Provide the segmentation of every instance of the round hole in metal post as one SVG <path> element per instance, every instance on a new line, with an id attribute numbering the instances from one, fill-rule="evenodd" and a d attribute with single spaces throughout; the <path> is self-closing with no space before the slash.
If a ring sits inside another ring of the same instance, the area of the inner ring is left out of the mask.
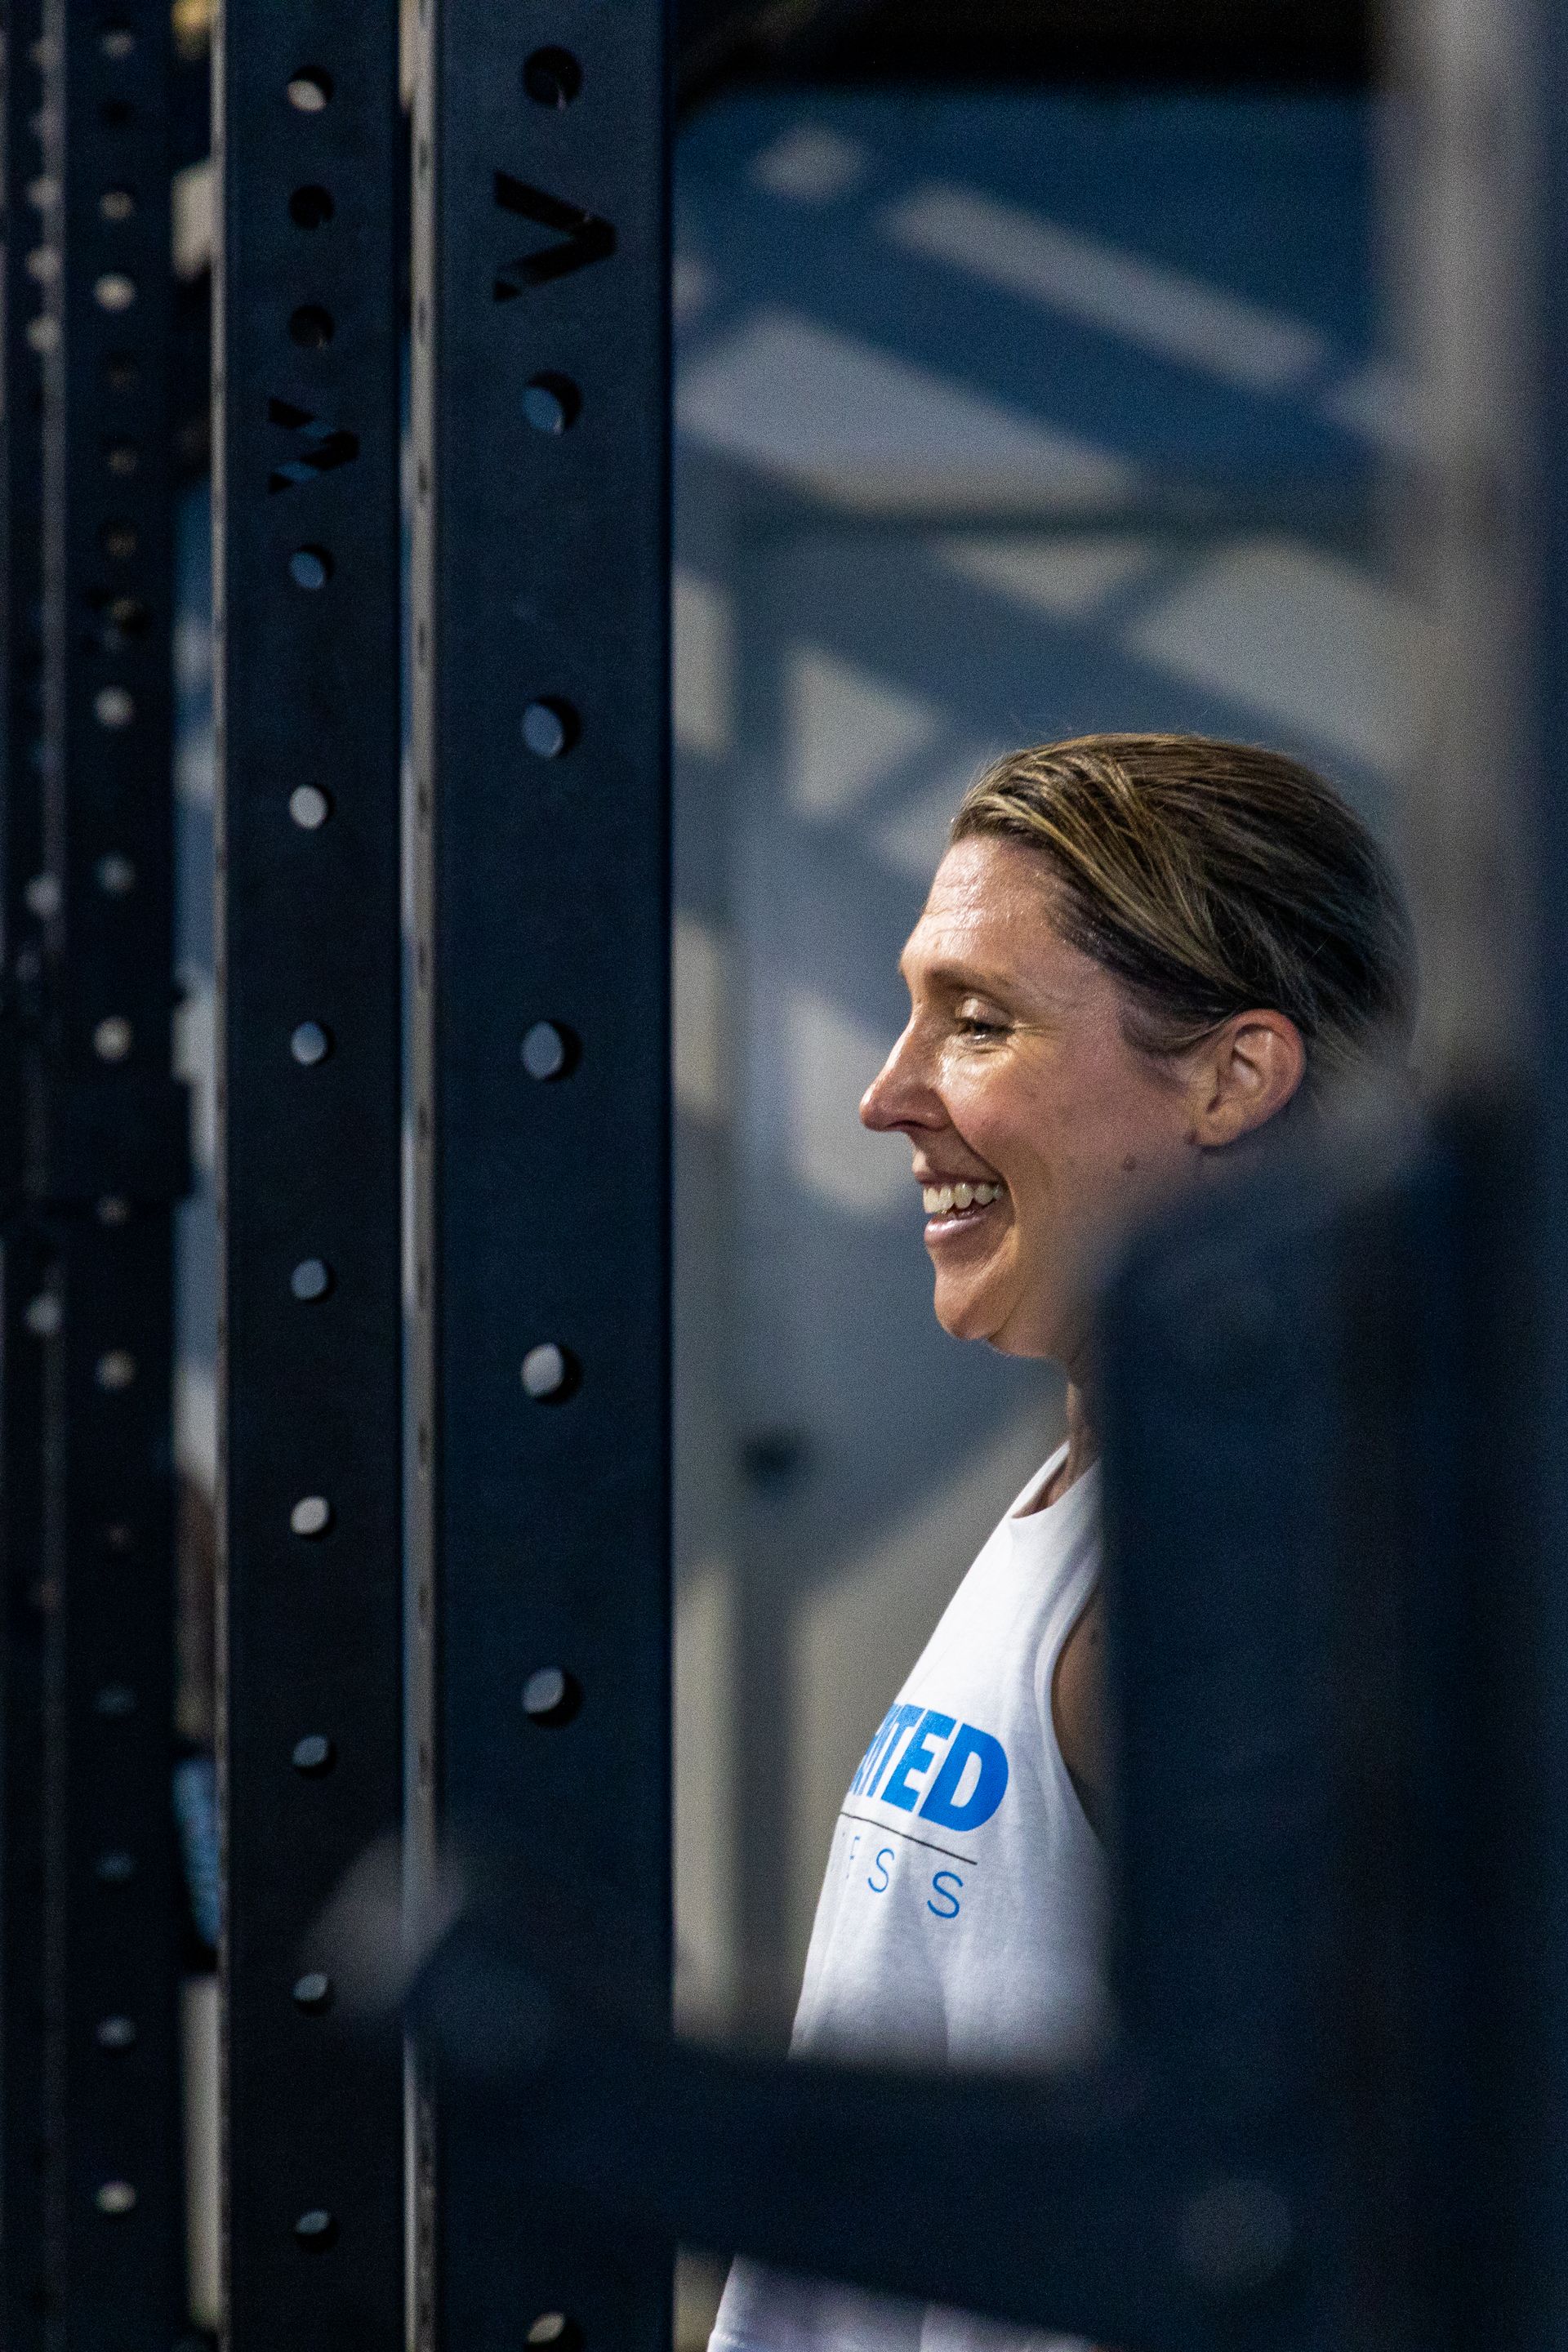
<path id="1" fill-rule="evenodd" d="M 99 2046 L 107 2051 L 118 2053 L 132 2048 L 138 2038 L 136 2025 L 131 2018 L 121 2015 L 110 2015 L 100 2020 L 95 2029 L 95 2039 Z"/>
<path id="2" fill-rule="evenodd" d="M 297 2008 L 308 2014 L 324 2014 L 332 2006 L 334 1990 L 331 1977 L 321 1971 L 308 1971 L 296 1979 L 291 1990 L 291 1997 Z"/>
<path id="3" fill-rule="evenodd" d="M 550 697 L 530 702 L 523 712 L 521 732 L 527 750 L 540 760 L 555 760 L 572 751 L 581 735 L 581 721 L 575 708 L 563 698 Z"/>
<path id="4" fill-rule="evenodd" d="M 116 520 L 105 523 L 99 532 L 99 543 L 103 551 L 112 562 L 130 561 L 137 552 L 138 536 L 135 526 L 127 520 Z"/>
<path id="5" fill-rule="evenodd" d="M 567 49 L 554 45 L 540 47 L 529 56 L 523 68 L 523 88 L 532 102 L 553 110 L 564 110 L 580 94 L 583 84 L 583 70 L 577 58 Z"/>
<path id="6" fill-rule="evenodd" d="M 581 2326 L 565 2313 L 550 2311 L 539 2315 L 531 2324 L 526 2333 L 526 2343 L 535 2352 L 581 2352 L 585 2338 Z"/>
<path id="7" fill-rule="evenodd" d="M 584 1696 L 581 1685 L 568 1671 L 553 1665 L 536 1669 L 526 1678 L 521 1694 L 521 1708 L 530 1721 L 542 1727 L 556 1727 L 569 1723 L 580 1710 Z"/>
<path id="8" fill-rule="evenodd" d="M 134 1041 L 132 1024 L 121 1015 L 110 1015 L 97 1024 L 93 1033 L 93 1048 L 99 1058 L 110 1062 L 121 1062 L 129 1056 Z"/>
<path id="9" fill-rule="evenodd" d="M 137 201 L 134 192 L 131 188 L 116 185 L 104 190 L 100 198 L 99 206 L 100 216 L 106 221 L 115 225 L 123 224 L 133 216 L 137 208 Z"/>
<path id="10" fill-rule="evenodd" d="M 556 1082 L 571 1075 L 581 1060 L 581 1042 L 575 1033 L 564 1024 L 543 1020 L 531 1024 L 521 1039 L 521 1058 L 526 1074 L 538 1083 Z"/>
<path id="11" fill-rule="evenodd" d="M 295 1298 L 302 1302 L 316 1302 L 325 1297 L 332 1287 L 332 1272 L 324 1260 L 310 1256 L 299 1262 L 291 1271 L 290 1288 Z"/>
<path id="12" fill-rule="evenodd" d="M 321 1733 L 302 1737 L 295 1744 L 291 1752 L 291 1761 L 294 1769 L 304 1777 L 320 1778 L 330 1772 L 336 1762 L 336 1749 L 331 1738 Z"/>
<path id="13" fill-rule="evenodd" d="M 308 1020 L 298 1024 L 291 1034 L 289 1044 L 292 1058 L 302 1066 L 314 1066 L 327 1058 L 331 1052 L 332 1041 L 330 1032 L 321 1024 Z"/>
<path id="14" fill-rule="evenodd" d="M 302 229 L 314 230 L 332 220 L 335 210 L 334 199 L 329 190 L 316 184 L 309 184 L 297 188 L 290 194 L 288 207 L 290 219 Z"/>
<path id="15" fill-rule="evenodd" d="M 522 1360 L 520 1376 L 525 1391 L 532 1402 L 552 1405 L 566 1402 L 576 1391 L 581 1383 L 581 1367 L 569 1350 L 555 1343 L 548 1341 L 531 1348 Z"/>
<path id="16" fill-rule="evenodd" d="M 333 1514 L 326 1497 L 317 1495 L 310 1495 L 299 1498 L 291 1507 L 289 1521 L 291 1532 L 298 1537 L 310 1539 L 321 1538 L 331 1528 Z"/>
<path id="17" fill-rule="evenodd" d="M 308 545 L 294 551 L 288 561 L 290 576 L 298 587 L 314 593 L 323 589 L 331 577 L 333 566 L 330 552 L 322 547 Z"/>
<path id="18" fill-rule="evenodd" d="M 289 813 L 295 825 L 308 832 L 316 831 L 326 823 L 331 812 L 331 803 L 327 793 L 315 785 L 304 784 L 296 787 L 289 795 Z"/>
<path id="19" fill-rule="evenodd" d="M 534 431 L 558 436 L 572 429 L 582 411 L 581 390 L 570 377 L 554 372 L 544 372 L 532 378 L 524 388 L 522 404 L 525 420 Z"/>
<path id="20" fill-rule="evenodd" d="M 287 83 L 287 96 L 290 107 L 300 113 L 312 114 L 321 112 L 331 101 L 333 88 L 331 76 L 315 66 L 298 68 Z"/>
<path id="21" fill-rule="evenodd" d="M 293 311 L 289 321 L 289 333 L 294 343 L 303 349 L 322 350 L 331 343 L 335 332 L 335 322 L 331 313 L 321 304 L 302 304 Z"/>
<path id="22" fill-rule="evenodd" d="M 338 2229 L 335 2218 L 326 2209 L 312 2209 L 301 2214 L 294 2223 L 294 2233 L 298 2242 L 308 2251 L 320 2252 L 331 2247 L 336 2240 Z"/>

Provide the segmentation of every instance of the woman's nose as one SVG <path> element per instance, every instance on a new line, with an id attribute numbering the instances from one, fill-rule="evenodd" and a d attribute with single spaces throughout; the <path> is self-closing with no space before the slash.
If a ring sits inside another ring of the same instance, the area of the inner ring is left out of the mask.
<path id="1" fill-rule="evenodd" d="M 930 1089 L 921 1076 L 908 1032 L 896 1042 L 882 1067 L 862 1097 L 859 1107 L 859 1118 L 868 1129 L 880 1132 L 931 1124 L 937 1116 Z"/>

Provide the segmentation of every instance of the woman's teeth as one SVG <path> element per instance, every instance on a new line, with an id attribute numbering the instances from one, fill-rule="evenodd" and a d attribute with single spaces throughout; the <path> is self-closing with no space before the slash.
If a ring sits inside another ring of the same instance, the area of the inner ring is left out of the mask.
<path id="1" fill-rule="evenodd" d="M 973 1206 L 987 1206 L 997 1199 L 1004 1188 L 1000 1183 L 976 1183 L 960 1182 L 955 1186 L 922 1187 L 922 1205 L 928 1215 L 945 1214 L 954 1210 L 964 1211 Z"/>

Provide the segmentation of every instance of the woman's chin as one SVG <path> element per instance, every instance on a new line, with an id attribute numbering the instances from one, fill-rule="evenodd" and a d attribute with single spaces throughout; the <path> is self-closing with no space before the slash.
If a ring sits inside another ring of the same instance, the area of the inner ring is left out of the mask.
<path id="1" fill-rule="evenodd" d="M 994 1341 L 1007 1319 L 1005 1305 L 987 1296 L 984 1288 L 938 1272 L 932 1307 L 939 1325 L 950 1337 L 965 1341 Z"/>

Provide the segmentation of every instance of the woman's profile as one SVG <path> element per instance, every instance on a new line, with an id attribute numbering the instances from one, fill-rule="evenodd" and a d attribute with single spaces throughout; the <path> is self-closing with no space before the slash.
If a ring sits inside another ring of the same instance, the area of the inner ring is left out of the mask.
<path id="1" fill-rule="evenodd" d="M 923 1208 L 937 1319 L 954 1337 L 1059 1363 L 1068 1377 L 1067 1437 L 1004 1512 L 870 1740 L 837 1822 L 793 2036 L 796 2052 L 979 2066 L 1065 2056 L 1089 2046 L 1106 2021 L 1100 1978 L 1106 1762 L 1100 1701 L 1092 1308 L 1097 1271 L 1120 1235 L 1154 1204 L 1224 1169 L 1284 1118 L 1308 1116 L 1340 1085 L 1405 1064 L 1415 1007 L 1410 920 L 1391 867 L 1369 830 L 1321 777 L 1278 752 L 1186 735 L 1099 735 L 1022 751 L 997 761 L 968 791 L 902 961 L 910 1019 L 860 1105 L 867 1126 L 907 1140 Z M 997 2324 L 894 2302 L 736 2263 L 713 2331 L 714 2352 L 960 2352 L 1006 2338 Z"/>

